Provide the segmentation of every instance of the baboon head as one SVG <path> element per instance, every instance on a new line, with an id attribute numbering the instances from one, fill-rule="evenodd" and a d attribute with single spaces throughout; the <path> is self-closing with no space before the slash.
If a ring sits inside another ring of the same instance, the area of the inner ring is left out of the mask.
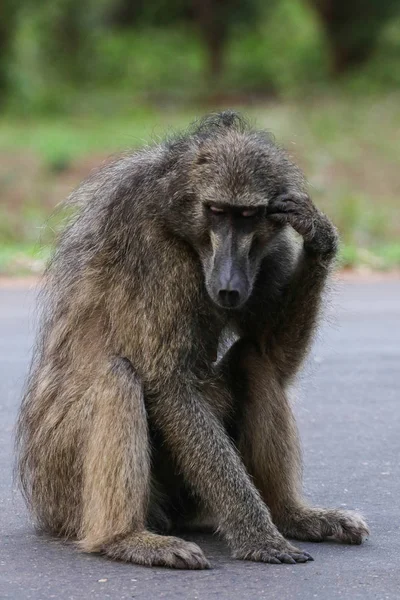
<path id="1" fill-rule="evenodd" d="M 205 285 L 211 299 L 219 306 L 230 309 L 240 308 L 250 297 L 261 262 L 267 253 L 272 241 L 281 227 L 268 219 L 267 212 L 268 203 L 271 198 L 302 186 L 303 180 L 299 171 L 289 160 L 285 152 L 276 146 L 268 133 L 252 131 L 236 113 L 227 112 L 204 119 L 189 139 L 190 144 L 186 151 L 189 161 L 187 168 L 189 181 L 185 183 L 185 203 L 180 211 L 180 230 L 186 232 L 187 239 L 194 247 L 200 258 L 205 277 Z"/>
<path id="2" fill-rule="evenodd" d="M 266 207 L 261 203 L 244 203 L 226 202 L 218 198 L 214 201 L 208 201 L 203 204 L 203 217 L 209 236 L 207 243 L 203 244 L 199 252 L 205 276 L 206 289 L 212 300 L 221 307 L 234 309 L 242 306 L 250 296 L 259 267 L 269 240 L 273 236 L 276 226 L 268 223 L 266 216 Z"/>

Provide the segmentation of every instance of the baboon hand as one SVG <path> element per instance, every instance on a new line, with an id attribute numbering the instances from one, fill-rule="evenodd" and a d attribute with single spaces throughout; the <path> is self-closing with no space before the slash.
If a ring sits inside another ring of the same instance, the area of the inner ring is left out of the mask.
<path id="1" fill-rule="evenodd" d="M 173 568 L 178 569 L 189 569 L 193 570 L 206 569 L 210 568 L 210 564 L 199 547 L 195 544 L 176 537 L 168 536 L 163 536 L 148 532 L 142 532 L 108 543 L 103 547 L 102 552 L 111 558 L 148 566 L 156 566 Z"/>
<path id="2" fill-rule="evenodd" d="M 361 544 L 369 537 L 369 528 L 362 516 L 355 512 L 339 509 L 329 509 L 310 507 L 301 507 L 296 510 L 286 512 L 285 517 L 278 526 L 279 530 L 288 537 L 303 541 L 320 542 L 331 538 L 343 543 L 354 544 Z"/>
<path id="3" fill-rule="evenodd" d="M 288 193 L 279 196 L 270 201 L 267 208 L 267 214 L 270 219 L 283 225 L 290 224 L 296 232 L 303 237 L 305 249 L 317 255 L 324 256 L 334 256 L 338 247 L 338 238 L 336 230 L 328 218 L 316 208 L 309 196 L 305 193 Z"/>
<path id="4" fill-rule="evenodd" d="M 239 559 L 274 564 L 280 564 L 284 563 L 289 564 L 303 563 L 314 560 L 310 554 L 292 545 L 282 536 L 276 535 L 268 538 L 263 542 L 251 542 L 234 551 L 234 557 Z"/>

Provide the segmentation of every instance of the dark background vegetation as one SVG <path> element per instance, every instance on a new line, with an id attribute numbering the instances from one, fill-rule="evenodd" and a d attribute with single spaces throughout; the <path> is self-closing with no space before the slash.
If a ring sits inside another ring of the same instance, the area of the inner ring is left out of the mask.
<path id="1" fill-rule="evenodd" d="M 270 129 L 306 171 L 315 201 L 335 220 L 343 237 L 343 265 L 364 265 L 374 268 L 387 268 L 400 265 L 400 92 L 400 0 L 0 0 L 0 273 L 39 272 L 61 219 L 54 208 L 89 171 L 112 153 L 153 141 L 173 127 L 184 126 L 197 115 L 220 108 L 240 108 L 261 126 Z"/>

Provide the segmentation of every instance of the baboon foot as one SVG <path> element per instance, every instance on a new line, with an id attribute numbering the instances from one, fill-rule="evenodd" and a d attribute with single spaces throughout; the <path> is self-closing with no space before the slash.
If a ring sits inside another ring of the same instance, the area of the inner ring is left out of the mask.
<path id="1" fill-rule="evenodd" d="M 285 536 L 304 541 L 320 542 L 329 539 L 334 539 L 343 543 L 354 544 L 360 544 L 368 538 L 369 534 L 369 528 L 362 516 L 355 512 L 336 509 L 301 508 L 289 514 L 285 515 L 281 525 L 277 524 L 279 529 Z"/>
<path id="2" fill-rule="evenodd" d="M 210 565 L 200 548 L 194 543 L 188 542 L 176 537 L 159 535 L 148 532 L 141 532 L 143 533 L 131 534 L 121 539 L 108 543 L 102 548 L 102 552 L 111 558 L 146 566 L 159 566 L 180 569 L 209 569 Z"/>
<path id="3" fill-rule="evenodd" d="M 237 559 L 248 560 L 273 564 L 280 564 L 284 563 L 289 564 L 303 563 L 314 560 L 311 555 L 304 551 L 295 547 L 282 537 L 278 536 L 262 544 L 254 544 L 254 548 L 250 545 L 235 551 L 233 555 Z"/>

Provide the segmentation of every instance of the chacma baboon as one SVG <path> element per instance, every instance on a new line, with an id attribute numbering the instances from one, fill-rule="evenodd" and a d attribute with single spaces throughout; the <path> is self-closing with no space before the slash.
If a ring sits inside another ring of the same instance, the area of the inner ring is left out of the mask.
<path id="1" fill-rule="evenodd" d="M 307 562 L 311 557 L 284 538 L 319 541 L 332 537 L 347 543 L 360 543 L 369 534 L 364 520 L 353 512 L 309 507 L 301 495 L 299 438 L 286 392 L 304 358 L 314 330 L 325 283 L 337 249 L 337 235 L 329 220 L 311 203 L 302 174 L 266 133 L 252 130 L 237 113 L 225 112 L 207 117 L 184 134 L 115 161 L 91 176 L 72 196 L 78 212 L 62 236 L 45 278 L 42 328 L 18 424 L 19 472 L 22 488 L 38 525 L 55 535 L 77 540 L 81 549 L 140 564 L 198 569 L 209 565 L 199 546 L 168 534 L 205 519 L 223 534 L 236 558 L 272 563 Z M 226 333 L 236 339 L 217 361 L 218 347 Z M 303 238 L 299 250 L 292 228 Z"/>

